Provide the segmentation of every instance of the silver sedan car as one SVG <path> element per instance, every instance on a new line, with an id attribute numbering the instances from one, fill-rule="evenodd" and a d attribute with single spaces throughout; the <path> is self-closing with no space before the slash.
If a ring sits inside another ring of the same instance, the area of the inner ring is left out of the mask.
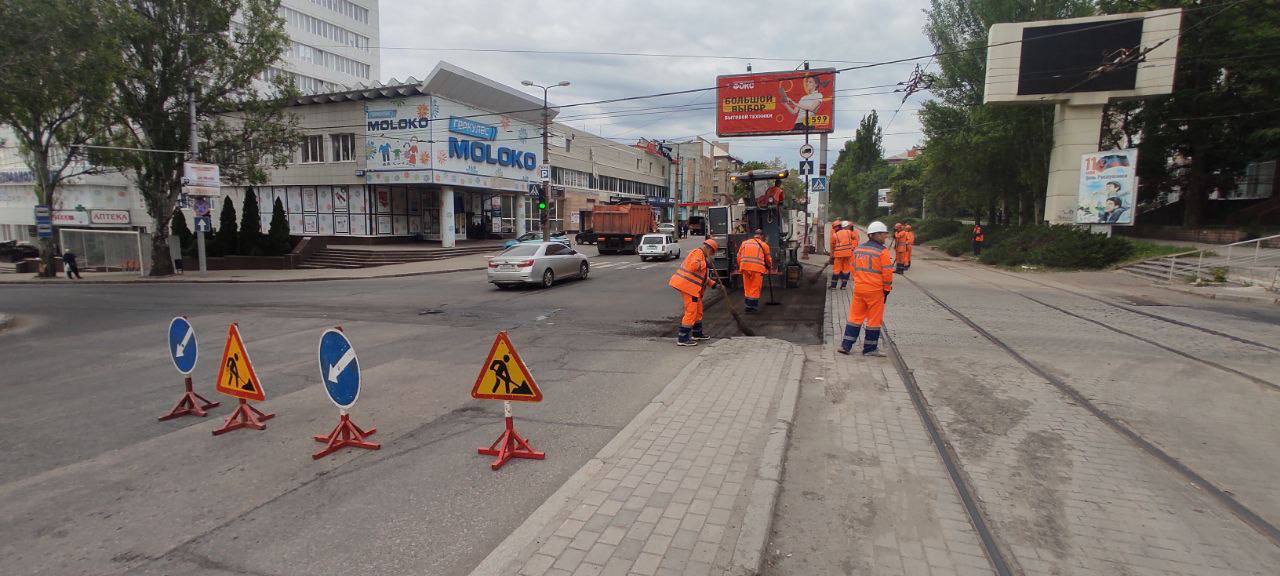
<path id="1" fill-rule="evenodd" d="M 487 280 L 502 290 L 516 285 L 530 283 L 548 287 L 552 286 L 556 280 L 571 278 L 587 279 L 589 271 L 589 264 L 586 256 L 559 242 L 519 243 L 489 260 L 487 271 Z"/>

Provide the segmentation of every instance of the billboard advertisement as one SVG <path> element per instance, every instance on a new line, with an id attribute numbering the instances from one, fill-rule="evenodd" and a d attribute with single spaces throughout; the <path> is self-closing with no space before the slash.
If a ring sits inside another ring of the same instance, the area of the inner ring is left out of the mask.
<path id="1" fill-rule="evenodd" d="M 415 96 L 366 108 L 365 152 L 368 182 L 383 184 L 432 183 L 517 191 L 523 191 L 527 182 L 536 177 L 541 158 L 541 127 L 436 96 Z"/>
<path id="2" fill-rule="evenodd" d="M 1079 224 L 1097 224 L 1130 225 L 1134 224 L 1134 204 L 1136 197 L 1137 149 L 1099 151 L 1082 155 L 1080 177 L 1075 222 Z"/>
<path id="3" fill-rule="evenodd" d="M 891 192 L 891 188 L 880 188 L 877 193 L 877 206 L 880 208 L 891 208 L 893 205 L 890 198 Z"/>
<path id="4" fill-rule="evenodd" d="M 822 133 L 831 133 L 834 129 L 834 93 L 835 73 L 834 68 L 721 76 L 717 77 L 716 119 L 717 133 L 720 137 Z"/>

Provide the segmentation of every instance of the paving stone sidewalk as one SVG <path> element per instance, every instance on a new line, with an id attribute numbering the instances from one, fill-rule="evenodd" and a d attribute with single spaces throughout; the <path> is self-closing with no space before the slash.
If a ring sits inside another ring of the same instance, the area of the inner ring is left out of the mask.
<path id="1" fill-rule="evenodd" d="M 803 376 L 796 425 L 787 456 L 787 471 L 771 537 L 766 575 L 874 574 L 879 575 L 990 575 L 992 569 L 930 437 L 890 359 L 838 355 L 834 351 L 843 333 L 851 291 L 828 291 L 823 345 L 804 347 L 808 359 Z"/>
<path id="2" fill-rule="evenodd" d="M 772 510 L 786 433 L 778 434 L 779 412 L 791 413 L 803 358 L 797 345 L 764 338 L 735 338 L 712 343 L 592 461 L 576 474 L 478 567 L 473 574 L 558 575 L 699 575 L 728 573 L 743 557 L 759 559 Z M 788 389 L 793 397 L 790 407 L 785 399 Z"/>

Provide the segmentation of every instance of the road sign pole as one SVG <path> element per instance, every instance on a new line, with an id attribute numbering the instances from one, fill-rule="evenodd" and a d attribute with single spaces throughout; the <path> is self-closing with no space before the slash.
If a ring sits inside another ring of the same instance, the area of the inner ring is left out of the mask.
<path id="1" fill-rule="evenodd" d="M 496 456 L 496 460 L 491 463 L 491 470 L 498 470 L 506 463 L 514 458 L 541 460 L 545 459 L 545 453 L 533 450 L 526 439 L 520 436 L 514 428 L 513 419 L 510 400 L 504 403 L 504 411 L 505 429 L 502 435 L 488 448 L 478 448 L 479 455 Z"/>
<path id="2" fill-rule="evenodd" d="M 198 264 L 199 272 L 203 274 L 207 273 L 207 265 L 205 239 L 204 231 L 202 229 L 197 231 L 197 242 Z"/>

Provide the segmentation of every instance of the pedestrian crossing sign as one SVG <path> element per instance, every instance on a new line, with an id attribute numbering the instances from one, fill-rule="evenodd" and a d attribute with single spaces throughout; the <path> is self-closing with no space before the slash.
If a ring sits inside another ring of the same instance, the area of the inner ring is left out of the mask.
<path id="1" fill-rule="evenodd" d="M 471 394 L 473 398 L 533 402 L 540 402 L 543 396 L 527 368 L 511 343 L 506 332 L 502 331 L 498 333 L 473 387 Z"/>
<path id="2" fill-rule="evenodd" d="M 236 323 L 231 323 L 219 368 L 216 386 L 216 391 L 229 396 L 246 400 L 265 401 L 265 395 L 260 381 L 256 375 Z"/>

